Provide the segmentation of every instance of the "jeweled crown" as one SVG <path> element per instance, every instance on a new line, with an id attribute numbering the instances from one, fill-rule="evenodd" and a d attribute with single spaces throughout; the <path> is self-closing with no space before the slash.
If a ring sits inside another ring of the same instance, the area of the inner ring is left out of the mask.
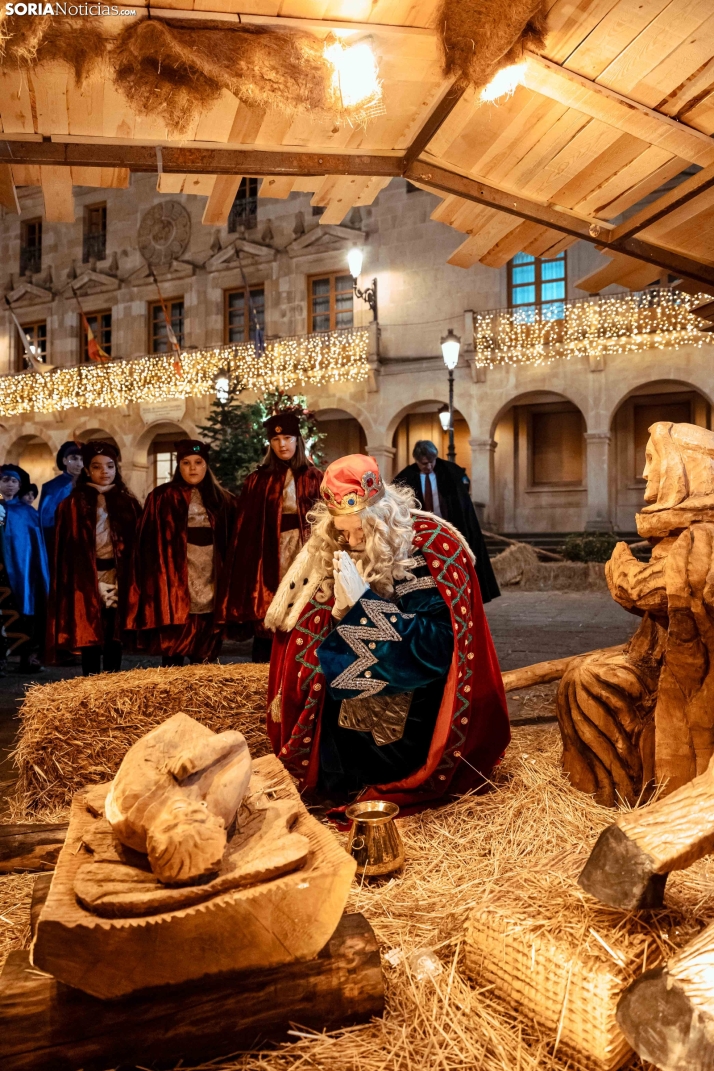
<path id="1" fill-rule="evenodd" d="M 330 515 L 341 516 L 356 513 L 376 503 L 383 497 L 385 488 L 375 459 L 363 455 L 349 455 L 332 463 L 325 472 L 320 491 L 322 499 L 327 504 Z"/>

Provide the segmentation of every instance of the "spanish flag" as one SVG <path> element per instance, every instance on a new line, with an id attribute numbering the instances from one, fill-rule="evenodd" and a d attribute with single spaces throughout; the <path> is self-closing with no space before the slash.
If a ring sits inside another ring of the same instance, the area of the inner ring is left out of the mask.
<path id="1" fill-rule="evenodd" d="M 82 311 L 82 316 L 87 338 L 87 350 L 90 361 L 97 363 L 103 363 L 111 360 L 110 356 L 102 349 L 95 337 L 86 317 Z"/>

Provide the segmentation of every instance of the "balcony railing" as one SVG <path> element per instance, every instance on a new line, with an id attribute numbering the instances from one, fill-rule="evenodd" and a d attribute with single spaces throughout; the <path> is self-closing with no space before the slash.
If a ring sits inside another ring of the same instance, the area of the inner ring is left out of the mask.
<path id="1" fill-rule="evenodd" d="M 264 352 L 260 355 L 252 343 L 182 353 L 179 358 L 171 354 L 155 354 L 129 361 L 117 360 L 101 364 L 83 364 L 75 367 L 49 369 L 45 372 L 0 375 L 0 415 L 13 416 L 29 412 L 52 412 L 74 408 L 111 407 L 204 395 L 214 393 L 216 376 L 226 373 L 236 388 L 249 389 L 258 393 L 278 389 L 288 390 L 299 383 L 319 385 L 331 382 L 365 380 L 368 376 L 369 328 L 361 328 L 273 339 L 266 342 Z"/>
<path id="2" fill-rule="evenodd" d="M 611 354 L 694 345 L 698 347 L 714 344 L 714 333 L 702 332 L 706 322 L 691 314 L 690 309 L 707 295 L 694 296 L 664 288 L 652 288 L 641 292 L 563 302 L 563 317 L 558 319 L 542 318 L 538 309 L 500 309 L 474 314 L 474 358 L 477 366 L 529 363 L 534 364 L 548 363 L 554 360 L 584 357 L 595 359 Z"/>

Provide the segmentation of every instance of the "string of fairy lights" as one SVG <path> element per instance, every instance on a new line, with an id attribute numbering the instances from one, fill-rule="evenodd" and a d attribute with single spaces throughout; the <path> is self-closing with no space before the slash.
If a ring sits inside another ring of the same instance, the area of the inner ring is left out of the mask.
<path id="1" fill-rule="evenodd" d="M 264 352 L 259 354 L 252 342 L 182 353 L 180 358 L 170 353 L 112 362 L 0 376 L 0 415 L 13 416 L 31 412 L 46 413 L 76 408 L 113 407 L 206 395 L 215 392 L 216 377 L 226 375 L 235 387 L 258 392 L 288 390 L 300 383 L 317 386 L 332 382 L 365 380 L 368 375 L 368 329 L 362 328 L 280 338 L 266 342 Z"/>
<path id="2" fill-rule="evenodd" d="M 546 364 L 556 360 L 582 358 L 596 359 L 610 355 L 640 352 L 650 349 L 666 349 L 685 345 L 699 347 L 714 344 L 714 333 L 701 331 L 705 323 L 689 310 L 707 295 L 696 296 L 661 288 L 655 288 L 642 292 L 562 303 L 562 318 L 545 318 L 538 309 L 514 309 L 474 315 L 474 359 L 477 366 L 493 367 L 506 364 Z"/>

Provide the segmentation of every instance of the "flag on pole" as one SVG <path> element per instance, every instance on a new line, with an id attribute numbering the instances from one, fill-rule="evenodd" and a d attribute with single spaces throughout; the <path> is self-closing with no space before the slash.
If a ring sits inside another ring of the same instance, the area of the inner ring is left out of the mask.
<path id="1" fill-rule="evenodd" d="M 156 286 L 162 310 L 166 328 L 168 342 L 173 347 L 175 354 L 175 358 L 173 366 L 175 373 L 180 376 L 183 374 L 181 362 L 181 349 L 172 326 L 171 319 L 156 276 L 153 267 L 150 267 L 151 275 Z"/>
<path id="2" fill-rule="evenodd" d="M 83 311 L 81 311 L 82 318 L 87 337 L 87 350 L 90 361 L 98 363 L 103 363 L 111 360 L 110 356 L 105 352 L 95 337 L 91 327 Z"/>
<path id="3" fill-rule="evenodd" d="M 45 363 L 36 356 L 35 349 L 30 342 L 6 296 L 5 301 L 16 326 L 18 332 L 24 349 L 25 357 L 29 367 L 34 371 L 43 371 L 46 367 Z"/>

